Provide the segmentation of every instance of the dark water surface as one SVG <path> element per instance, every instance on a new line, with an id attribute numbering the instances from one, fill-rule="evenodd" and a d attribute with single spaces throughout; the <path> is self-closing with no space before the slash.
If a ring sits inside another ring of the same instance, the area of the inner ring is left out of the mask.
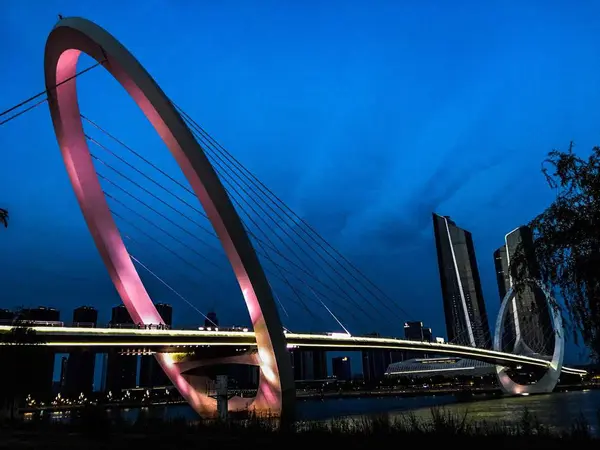
<path id="1" fill-rule="evenodd" d="M 318 400 L 299 400 L 297 406 L 297 415 L 299 420 L 325 420 L 333 418 L 348 417 L 356 418 L 384 413 L 388 413 L 391 418 L 410 412 L 420 418 L 427 419 L 431 417 L 431 407 L 442 406 L 447 411 L 461 415 L 467 413 L 471 420 L 484 420 L 490 422 L 518 422 L 526 409 L 543 424 L 555 428 L 567 428 L 575 421 L 582 417 L 592 426 L 594 430 L 598 430 L 598 412 L 600 408 L 600 390 L 584 390 L 523 397 L 505 397 L 486 399 L 482 398 L 471 401 L 459 401 L 452 395 L 404 398 L 396 397 L 345 398 Z M 154 416 L 169 418 L 183 417 L 194 421 L 198 416 L 186 405 L 123 410 L 122 415 L 128 420 L 134 420 L 141 412 Z"/>

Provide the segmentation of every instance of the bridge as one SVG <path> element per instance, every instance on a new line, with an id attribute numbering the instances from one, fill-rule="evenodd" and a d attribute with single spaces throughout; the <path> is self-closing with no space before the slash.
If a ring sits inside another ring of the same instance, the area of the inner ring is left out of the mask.
<path id="1" fill-rule="evenodd" d="M 76 347 L 88 347 L 100 352 L 113 348 L 128 349 L 147 349 L 159 353 L 180 353 L 200 347 L 242 347 L 249 350 L 257 347 L 255 332 L 251 331 L 165 330 L 118 328 L 41 327 L 33 327 L 46 346 L 53 347 L 60 352 L 67 352 Z M 342 333 L 318 334 L 308 334 L 284 332 L 287 348 L 307 348 L 327 350 L 342 350 L 354 351 L 380 349 L 410 351 L 432 354 L 455 356 L 511 367 L 518 365 L 528 367 L 536 367 L 549 368 L 552 362 L 547 359 L 446 343 L 425 342 L 387 337 L 366 337 L 346 335 Z M 587 371 L 563 366 L 562 373 L 578 375 L 585 375 Z M 0 334 L 11 331 L 11 326 L 0 326 Z"/>
<path id="2" fill-rule="evenodd" d="M 411 350 L 439 355 L 459 356 L 495 364 L 500 385 L 507 394 L 551 392 L 561 373 L 583 375 L 584 371 L 563 367 L 564 335 L 560 312 L 548 307 L 553 320 L 549 329 L 537 329 L 537 336 L 546 336 L 550 355 L 531 348 L 524 327 L 519 327 L 510 351 L 505 351 L 504 331 L 510 319 L 519 322 L 514 308 L 516 293 L 509 289 L 502 302 L 492 343 L 488 326 L 477 321 L 462 283 L 473 276 L 460 273 L 447 220 L 445 225 L 453 263 L 448 265 L 457 290 L 454 321 L 463 329 L 447 344 L 393 338 L 352 336 L 347 322 L 398 325 L 411 315 L 343 256 L 212 137 L 172 99 L 168 97 L 133 55 L 106 30 L 83 18 L 62 18 L 48 35 L 44 60 L 46 90 L 0 113 L 0 126 L 47 102 L 62 158 L 82 213 L 103 263 L 133 323 L 166 325 L 167 319 L 159 313 L 146 285 L 149 279 L 165 288 L 182 303 L 210 321 L 182 290 L 154 267 L 169 255 L 169 270 L 178 260 L 182 277 L 191 269 L 195 275 L 186 277 L 199 293 L 198 282 L 214 281 L 232 272 L 249 314 L 252 331 L 160 330 L 101 328 L 34 327 L 46 346 L 65 351 L 76 347 L 150 349 L 175 387 L 199 414 L 215 414 L 216 400 L 202 392 L 188 369 L 210 363 L 190 356 L 178 361 L 173 355 L 205 347 L 244 348 L 244 355 L 226 358 L 232 364 L 252 364 L 259 367 L 259 385 L 254 400 L 230 398 L 229 409 L 249 408 L 284 415 L 293 414 L 295 393 L 289 348 L 304 348 L 362 350 L 374 349 Z M 79 110 L 76 79 L 95 68 L 105 69 L 125 89 L 159 135 L 183 173 L 183 177 L 170 176 L 144 153 L 135 150 Z M 285 332 L 284 322 L 292 321 L 302 312 L 316 322 L 342 329 L 344 333 L 308 334 Z M 509 368 L 517 366 L 545 368 L 545 375 L 533 385 L 520 385 L 511 380 Z M 88 54 L 97 63 L 79 72 L 76 65 L 81 54 Z M 221 250 L 226 264 L 216 263 L 210 257 Z M 164 253 L 159 257 L 147 253 L 150 243 Z M 173 213 L 187 225 L 175 222 Z M 11 327 L 1 327 L 0 332 L 8 332 Z M 204 233 L 215 241 L 205 241 Z"/>

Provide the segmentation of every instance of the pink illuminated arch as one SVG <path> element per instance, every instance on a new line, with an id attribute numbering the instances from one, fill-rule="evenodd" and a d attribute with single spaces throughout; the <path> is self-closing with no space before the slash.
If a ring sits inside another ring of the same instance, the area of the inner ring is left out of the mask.
<path id="1" fill-rule="evenodd" d="M 77 99 L 76 80 L 66 82 L 55 89 L 56 85 L 75 75 L 78 58 L 82 52 L 100 62 L 132 97 L 154 127 L 173 155 L 202 205 L 222 244 L 241 288 L 256 334 L 260 372 L 259 389 L 251 407 L 261 411 L 269 410 L 276 414 L 293 414 L 294 386 L 292 371 L 282 326 L 269 285 L 248 237 L 227 193 L 202 149 L 187 126 L 162 90 L 129 51 L 105 30 L 90 21 L 80 18 L 61 19 L 50 33 L 45 48 L 45 77 L 50 110 L 56 135 L 69 176 L 85 220 L 116 288 L 134 322 L 158 324 L 163 322 L 148 294 L 130 257 L 115 223 L 100 185 L 85 138 Z M 216 401 L 197 391 L 184 377 L 168 354 L 158 354 L 157 359 L 171 380 L 194 409 L 201 414 L 214 413 Z M 233 400 L 229 407 L 235 409 L 240 405 Z"/>

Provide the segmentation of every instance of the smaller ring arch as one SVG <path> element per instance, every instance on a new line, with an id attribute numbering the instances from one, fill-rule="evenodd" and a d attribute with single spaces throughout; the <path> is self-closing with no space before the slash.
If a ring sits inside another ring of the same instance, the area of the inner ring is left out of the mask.
<path id="1" fill-rule="evenodd" d="M 564 354 L 564 338 L 562 317 L 559 310 L 550 305 L 551 294 L 541 282 L 536 280 L 531 282 L 541 289 L 545 296 L 546 300 L 546 304 L 550 313 L 555 337 L 553 354 L 548 369 L 541 379 L 532 384 L 525 385 L 515 382 L 508 374 L 508 368 L 500 365 L 495 366 L 498 380 L 501 388 L 504 393 L 512 395 L 547 393 L 552 392 L 558 381 L 562 369 Z M 494 351 L 502 351 L 502 345 L 503 329 L 508 313 L 510 304 L 516 296 L 516 291 L 512 286 L 503 299 L 497 318 L 493 344 Z M 514 343 L 516 348 L 518 343 Z"/>

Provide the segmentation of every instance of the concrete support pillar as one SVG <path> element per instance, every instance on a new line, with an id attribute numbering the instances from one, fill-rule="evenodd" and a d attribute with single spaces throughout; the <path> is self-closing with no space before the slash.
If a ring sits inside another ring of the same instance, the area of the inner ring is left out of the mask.
<path id="1" fill-rule="evenodd" d="M 223 421 L 227 421 L 228 417 L 228 379 L 227 375 L 218 375 L 216 382 L 217 407 L 217 411 L 219 420 Z"/>

